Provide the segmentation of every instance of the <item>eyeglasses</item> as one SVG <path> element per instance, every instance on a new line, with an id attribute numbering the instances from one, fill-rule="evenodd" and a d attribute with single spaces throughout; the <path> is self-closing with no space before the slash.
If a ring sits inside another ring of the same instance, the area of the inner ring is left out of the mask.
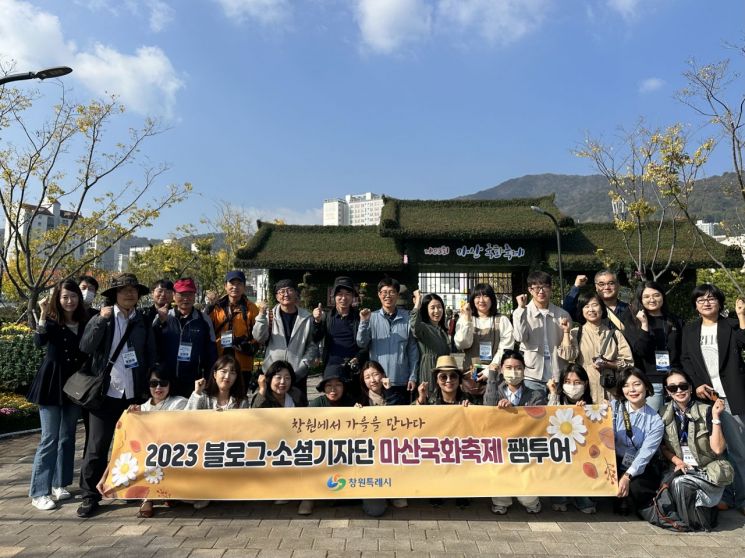
<path id="1" fill-rule="evenodd" d="M 458 380 L 459 376 L 459 374 L 455 373 L 442 373 L 437 375 L 437 380 L 443 382 L 450 381 L 454 381 Z"/>
<path id="2" fill-rule="evenodd" d="M 669 393 L 675 393 L 679 391 L 685 392 L 689 390 L 690 384 L 686 382 L 683 382 L 679 384 L 670 384 L 666 385 L 666 388 Z"/>
<path id="3" fill-rule="evenodd" d="M 290 296 L 294 293 L 294 289 L 288 288 L 283 288 L 275 292 L 279 296 Z"/>
<path id="4" fill-rule="evenodd" d="M 718 299 L 714 297 L 701 297 L 696 299 L 696 304 L 701 305 L 708 303 L 712 303 L 718 302 Z"/>
<path id="5" fill-rule="evenodd" d="M 597 282 L 595 283 L 596 287 L 603 289 L 603 288 L 610 287 L 615 287 L 617 283 L 614 281 L 610 281 L 606 282 Z"/>
<path id="6" fill-rule="evenodd" d="M 155 380 L 150 380 L 149 385 L 150 388 L 165 387 L 169 387 L 169 380 L 157 379 Z"/>
<path id="7" fill-rule="evenodd" d="M 385 298 L 394 297 L 398 295 L 399 293 L 394 290 L 383 290 L 379 291 L 380 296 Z"/>
<path id="8" fill-rule="evenodd" d="M 534 285 L 530 287 L 530 290 L 532 290 L 536 292 L 543 292 L 551 289 L 551 285 Z"/>

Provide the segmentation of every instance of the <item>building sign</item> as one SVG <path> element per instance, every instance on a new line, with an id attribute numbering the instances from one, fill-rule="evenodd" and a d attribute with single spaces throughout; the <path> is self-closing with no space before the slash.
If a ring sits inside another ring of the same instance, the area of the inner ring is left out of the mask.
<path id="1" fill-rule="evenodd" d="M 501 244 L 489 243 L 482 245 L 477 243 L 473 245 L 462 245 L 454 249 L 454 253 L 457 257 L 461 258 L 478 260 L 482 257 L 489 260 L 502 259 L 510 261 L 516 258 L 519 259 L 525 257 L 526 251 L 523 247 L 512 248 L 508 243 Z M 424 256 L 449 256 L 451 253 L 451 248 L 445 245 L 435 247 L 430 246 L 423 249 Z"/>
<path id="2" fill-rule="evenodd" d="M 107 497 L 129 499 L 321 499 L 354 498 L 524 496 L 614 496 L 617 491 L 617 474 L 611 411 L 607 405 L 520 407 L 506 409 L 476 406 L 401 406 L 397 407 L 260 409 L 217 411 L 161 411 L 124 414 L 117 425 L 104 491 Z"/>

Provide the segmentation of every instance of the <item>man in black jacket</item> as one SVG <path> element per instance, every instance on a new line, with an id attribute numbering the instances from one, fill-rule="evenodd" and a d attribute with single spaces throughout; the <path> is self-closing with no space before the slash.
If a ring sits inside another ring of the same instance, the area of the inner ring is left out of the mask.
<path id="1" fill-rule="evenodd" d="M 341 276 L 335 279 L 333 290 L 333 294 L 335 306 L 330 312 L 324 312 L 321 304 L 313 310 L 314 326 L 313 341 L 317 343 L 323 342 L 322 362 L 325 370 L 328 366 L 337 365 L 342 365 L 349 374 L 350 383 L 349 387 L 350 395 L 356 396 L 359 392 L 359 376 L 360 368 L 368 358 L 368 350 L 358 348 L 356 341 L 357 331 L 360 323 L 359 310 L 351 305 L 357 295 L 357 291 L 351 277 Z"/>

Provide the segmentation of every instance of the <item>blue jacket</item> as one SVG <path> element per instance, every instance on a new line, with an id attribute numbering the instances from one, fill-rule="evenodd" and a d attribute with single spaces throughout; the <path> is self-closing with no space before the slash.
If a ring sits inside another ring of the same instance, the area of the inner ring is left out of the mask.
<path id="1" fill-rule="evenodd" d="M 410 315 L 408 311 L 399 308 L 392 322 L 387 319 L 381 309 L 372 313 L 369 320 L 361 320 L 357 333 L 357 343 L 360 348 L 367 348 L 371 359 L 379 362 L 383 367 L 392 385 L 397 386 L 405 386 L 408 381 L 416 382 L 418 378 L 419 354 L 417 344 L 409 325 Z"/>
<path id="2" fill-rule="evenodd" d="M 174 309 L 170 309 L 166 322 L 162 322 L 156 317 L 153 321 L 153 325 L 161 370 L 170 378 L 176 381 L 183 390 L 192 392 L 195 379 L 206 378 L 217 357 L 215 338 L 210 319 L 194 308 L 190 317 L 183 327 Z M 188 362 L 178 360 L 179 347 L 182 342 L 188 343 L 192 346 Z"/>

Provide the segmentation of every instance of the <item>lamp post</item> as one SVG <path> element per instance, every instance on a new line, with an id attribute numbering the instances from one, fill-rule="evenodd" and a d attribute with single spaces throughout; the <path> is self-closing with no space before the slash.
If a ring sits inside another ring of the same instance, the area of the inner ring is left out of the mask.
<path id="1" fill-rule="evenodd" d="M 55 67 L 41 70 L 37 72 L 31 72 L 12 74 L 0 77 L 0 85 L 10 82 L 16 81 L 36 79 L 44 80 L 44 79 L 60 77 L 68 74 L 72 72 L 71 68 L 64 66 L 60 67 Z"/>
<path id="2" fill-rule="evenodd" d="M 534 212 L 542 214 L 550 218 L 553 223 L 555 228 L 557 245 L 559 279 L 560 285 L 560 299 L 562 302 L 564 297 L 563 286 L 563 273 L 562 258 L 560 234 L 560 230 L 558 222 L 554 216 L 550 213 L 537 206 L 531 206 L 531 208 Z"/>

